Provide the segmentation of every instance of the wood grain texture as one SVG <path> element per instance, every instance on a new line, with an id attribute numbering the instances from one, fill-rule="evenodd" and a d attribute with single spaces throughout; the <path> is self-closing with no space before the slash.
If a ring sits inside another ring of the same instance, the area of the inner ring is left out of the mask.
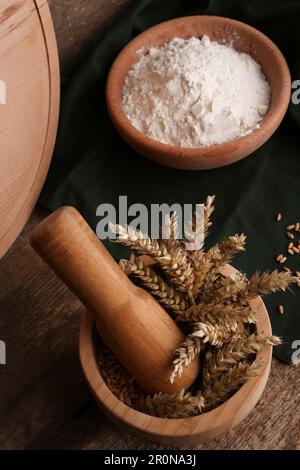
<path id="1" fill-rule="evenodd" d="M 6 105 L 1 105 L 0 122 L 1 144 L 0 173 L 0 257 L 5 253 L 20 232 L 34 208 L 46 176 L 52 155 L 57 128 L 59 107 L 59 70 L 56 43 L 49 9 L 45 0 L 3 0 L 0 7 L 0 75 L 6 86 Z"/>
<path id="2" fill-rule="evenodd" d="M 147 30 L 132 40 L 119 54 L 112 66 L 107 80 L 106 95 L 106 101 L 109 114 L 114 125 L 125 141 L 139 153 L 159 164 L 176 168 L 192 170 L 199 170 L 215 168 L 227 165 L 246 157 L 266 142 L 275 131 L 281 122 L 285 114 L 289 103 L 291 91 L 291 78 L 285 59 L 275 44 L 263 34 L 251 26 L 232 19 L 210 16 L 191 16 L 168 21 L 157 25 Z M 270 108 L 259 127 L 250 134 L 226 143 L 209 147 L 195 148 L 186 148 L 169 145 L 156 141 L 136 129 L 127 118 L 123 111 L 121 102 L 125 77 L 132 66 L 139 58 L 137 51 L 143 48 L 158 47 L 174 37 L 188 38 L 192 36 L 200 37 L 205 34 L 218 42 L 231 43 L 236 50 L 248 53 L 256 59 L 260 64 L 271 85 L 272 95 Z"/>
<path id="3" fill-rule="evenodd" d="M 0 366 L 1 399 L 0 404 L 0 448 L 13 449 L 153 449 L 160 448 L 126 433 L 110 422 L 100 410 L 89 392 L 81 371 L 78 355 L 78 339 L 80 322 L 83 310 L 79 302 L 33 251 L 28 245 L 28 236 L 33 227 L 45 216 L 45 211 L 35 210 L 27 226 L 13 247 L 0 263 L 0 303 L 1 307 L 0 324 L 0 337 L 7 343 L 7 366 Z M 221 438 L 198 445 L 199 449 L 300 449 L 300 369 L 282 364 L 274 359 L 269 380 L 262 398 L 248 418 L 234 430 Z"/>
<path id="4" fill-rule="evenodd" d="M 51 214 L 34 229 L 30 238 L 31 244 L 38 253 L 84 304 L 92 314 L 96 323 L 97 329 L 103 340 L 143 389 L 150 393 L 160 392 L 173 393 L 189 387 L 199 374 L 199 361 L 196 357 L 185 370 L 181 377 L 172 384 L 169 379 L 172 371 L 171 366 L 174 352 L 184 340 L 184 336 L 176 324 L 162 307 L 149 293 L 132 283 L 76 209 L 72 207 L 62 207 Z"/>

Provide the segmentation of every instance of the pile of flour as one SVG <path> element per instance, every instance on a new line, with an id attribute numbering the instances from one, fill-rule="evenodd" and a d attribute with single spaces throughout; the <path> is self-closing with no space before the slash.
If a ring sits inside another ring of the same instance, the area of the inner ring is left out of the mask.
<path id="1" fill-rule="evenodd" d="M 135 127 L 150 137 L 160 142 L 183 147 L 200 147 L 223 143 L 248 134 L 254 130 L 268 111 L 271 97 L 271 89 L 259 65 L 250 55 L 238 52 L 229 45 L 220 44 L 203 35 L 202 40 L 194 37 L 186 40 L 175 38 L 160 48 L 151 48 L 147 51 L 139 51 L 140 59 L 130 70 L 125 80 L 122 101 L 123 109 L 128 118 Z"/>

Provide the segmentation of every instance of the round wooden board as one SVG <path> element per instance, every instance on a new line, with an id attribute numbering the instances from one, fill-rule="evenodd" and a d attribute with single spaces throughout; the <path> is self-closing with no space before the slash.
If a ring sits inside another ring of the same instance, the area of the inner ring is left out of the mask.
<path id="1" fill-rule="evenodd" d="M 1 86 L 5 88 L 6 101 L 0 105 L 0 132 L 1 136 L 0 181 L 0 258 L 4 255 L 19 234 L 29 217 L 37 200 L 46 177 L 53 151 L 58 123 L 60 87 L 58 54 L 50 10 L 46 0 L 1 0 L 0 7 L 0 76 Z"/>

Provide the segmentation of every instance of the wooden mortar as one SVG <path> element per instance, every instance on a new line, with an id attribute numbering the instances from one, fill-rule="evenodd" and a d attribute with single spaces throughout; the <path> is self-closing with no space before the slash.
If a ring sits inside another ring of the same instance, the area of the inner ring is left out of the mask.
<path id="1" fill-rule="evenodd" d="M 272 346 L 267 348 L 257 354 L 257 359 L 261 364 L 261 371 L 260 375 L 249 380 L 230 398 L 226 402 L 209 412 L 189 418 L 175 419 L 159 418 L 137 411 L 120 401 L 107 386 L 101 373 L 95 340 L 93 317 L 87 312 L 82 321 L 80 332 L 80 358 L 83 371 L 90 389 L 99 405 L 106 415 L 125 431 L 134 433 L 140 437 L 164 446 L 185 447 L 193 447 L 202 442 L 216 438 L 237 426 L 252 411 L 262 394 L 268 379 L 272 357 Z M 251 301 L 252 309 L 256 312 L 257 320 L 256 326 L 257 332 L 272 335 L 268 313 L 262 299 L 259 297 Z M 228 265 L 224 274 L 230 274 L 237 271 Z"/>

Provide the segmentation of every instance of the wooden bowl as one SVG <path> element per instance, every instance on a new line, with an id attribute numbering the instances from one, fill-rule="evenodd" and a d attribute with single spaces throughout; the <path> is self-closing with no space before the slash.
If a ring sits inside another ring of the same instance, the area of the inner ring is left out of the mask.
<path id="1" fill-rule="evenodd" d="M 1 146 L 0 171 L 0 258 L 5 254 L 24 226 L 35 205 L 44 182 L 52 156 L 58 122 L 60 85 L 58 56 L 54 31 L 48 3 L 44 0 L 0 0 L 0 59 L 1 67 L 0 76 L 2 91 L 7 99 L 0 98 L 0 124 Z"/>
<path id="2" fill-rule="evenodd" d="M 272 347 L 268 347 L 257 355 L 257 359 L 262 363 L 261 375 L 251 379 L 246 383 L 225 403 L 211 411 L 198 416 L 182 419 L 166 419 L 154 417 L 137 411 L 129 407 L 122 402 L 110 391 L 102 377 L 98 362 L 94 340 L 94 324 L 91 315 L 87 312 L 82 320 L 80 332 L 80 359 L 84 375 L 91 391 L 100 407 L 109 417 L 126 431 L 134 433 L 143 438 L 162 445 L 178 447 L 183 446 L 194 446 L 209 439 L 215 438 L 232 429 L 248 416 L 258 401 L 265 387 L 269 374 L 272 356 Z M 268 313 L 262 300 L 259 296 L 251 303 L 257 314 L 257 331 L 272 335 Z M 236 271 L 233 267 L 228 267 L 228 273 Z"/>
<path id="3" fill-rule="evenodd" d="M 106 97 L 107 106 L 112 122 L 125 141 L 139 153 L 159 164 L 176 168 L 193 170 L 208 169 L 224 166 L 239 160 L 249 155 L 266 142 L 277 129 L 285 114 L 290 101 L 291 87 L 291 80 L 289 70 L 285 60 L 277 46 L 263 34 L 249 25 L 232 19 L 210 16 L 192 16 L 177 19 L 162 23 L 147 30 L 132 40 L 119 54 L 112 66 L 107 80 Z M 248 135 L 226 143 L 209 147 L 195 148 L 183 148 L 161 143 L 150 138 L 135 128 L 127 118 L 122 109 L 121 101 L 124 81 L 129 70 L 138 59 L 137 51 L 142 48 L 157 47 L 162 45 L 174 37 L 188 38 L 193 36 L 200 37 L 204 34 L 219 42 L 231 42 L 236 50 L 248 53 L 259 62 L 272 88 L 272 95 L 270 109 L 258 128 Z"/>

